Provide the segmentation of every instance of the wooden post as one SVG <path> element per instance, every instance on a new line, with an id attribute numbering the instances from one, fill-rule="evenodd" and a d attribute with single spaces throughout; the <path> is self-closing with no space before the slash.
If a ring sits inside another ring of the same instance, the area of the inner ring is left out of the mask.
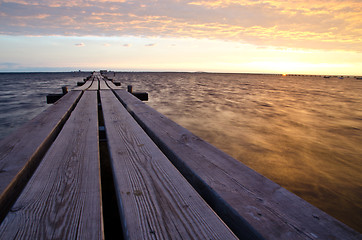
<path id="1" fill-rule="evenodd" d="M 68 90 L 67 86 L 63 86 L 62 88 L 62 92 L 64 96 L 67 92 L 68 94 Z"/>
<path id="2" fill-rule="evenodd" d="M 46 96 L 47 102 L 47 104 L 51 104 L 56 102 L 57 101 L 66 94 L 68 93 L 68 89 L 67 86 L 63 86 L 62 89 L 62 94 L 49 94 Z"/>
<path id="3" fill-rule="evenodd" d="M 128 92 L 132 93 L 132 85 L 128 85 L 127 88 Z"/>

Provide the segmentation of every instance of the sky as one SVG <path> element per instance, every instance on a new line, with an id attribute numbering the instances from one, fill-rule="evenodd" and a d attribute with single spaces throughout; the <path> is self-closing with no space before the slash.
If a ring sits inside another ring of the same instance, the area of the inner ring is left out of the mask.
<path id="1" fill-rule="evenodd" d="M 69 1 L 47 0 L 0 0 L 0 71 L 62 71 L 106 69 L 120 71 L 196 71 L 219 72 L 269 73 L 340 75 L 362 75 L 362 0 L 190 0 L 75 0 Z"/>

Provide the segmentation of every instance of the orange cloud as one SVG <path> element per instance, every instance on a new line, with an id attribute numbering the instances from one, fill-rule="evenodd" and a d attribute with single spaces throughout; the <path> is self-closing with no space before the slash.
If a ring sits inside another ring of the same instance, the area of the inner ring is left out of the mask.
<path id="1" fill-rule="evenodd" d="M 297 48 L 336 49 L 354 51 L 362 51 L 362 2 L 358 0 L 348 0 L 344 1 L 336 0 L 283 0 L 279 1 L 273 0 L 168 0 L 150 1 L 146 3 L 140 0 L 127 1 L 123 0 L 93 0 L 85 2 L 81 0 L 68 1 L 36 0 L 3 0 L 0 4 L 0 33 L 8 35 L 70 35 L 81 36 L 85 35 L 118 36 L 181 37 L 218 39 L 251 43 L 262 46 L 266 45 Z"/>

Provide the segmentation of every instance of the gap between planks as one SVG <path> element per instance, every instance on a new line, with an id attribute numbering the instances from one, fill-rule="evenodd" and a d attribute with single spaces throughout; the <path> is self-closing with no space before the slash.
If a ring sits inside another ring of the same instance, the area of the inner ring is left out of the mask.
<path id="1" fill-rule="evenodd" d="M 178 238 L 197 239 L 236 239 L 235 236 L 176 169 L 135 121 L 110 90 L 105 90 L 100 92 L 108 144 L 118 200 L 120 206 L 125 238 L 136 239 L 147 239 L 151 238 L 162 239 Z"/>
<path id="2" fill-rule="evenodd" d="M 100 174 L 98 145 L 97 100 L 95 91 L 86 91 L 60 133 L 54 142 L 25 188 L 0 226 L 0 236 L 5 239 L 23 238 L 32 239 L 45 239 L 52 238 L 73 239 L 77 238 L 88 239 L 103 239 L 103 225 L 100 190 Z"/>

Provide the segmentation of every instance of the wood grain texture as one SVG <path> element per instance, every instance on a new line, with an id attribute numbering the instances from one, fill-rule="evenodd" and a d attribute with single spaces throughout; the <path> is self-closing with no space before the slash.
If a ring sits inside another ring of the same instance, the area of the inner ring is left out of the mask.
<path id="1" fill-rule="evenodd" d="M 111 81 L 107 81 L 108 86 L 112 89 L 122 89 L 122 87 L 121 86 L 117 86 Z"/>
<path id="2" fill-rule="evenodd" d="M 42 157 L 48 149 L 68 117 L 72 109 L 81 95 L 81 91 L 71 91 L 54 104 L 29 122 L 22 126 L 15 132 L 0 142 L 0 218 L 2 219 L 7 213 L 10 207 L 16 199 L 33 173 L 40 162 Z"/>
<path id="3" fill-rule="evenodd" d="M 102 213 L 100 191 L 99 155 L 98 150 L 97 93 L 93 91 L 86 91 L 60 133 L 23 191 L 0 226 L 0 239 L 103 239 Z"/>
<path id="4" fill-rule="evenodd" d="M 99 77 L 97 75 L 93 75 L 93 80 L 92 85 L 88 88 L 85 90 L 98 90 L 99 88 Z"/>
<path id="5" fill-rule="evenodd" d="M 102 90 L 107 90 L 108 89 L 109 90 L 110 89 L 107 84 L 107 83 L 111 81 L 106 80 L 102 77 L 100 80 L 100 85 L 99 89 Z"/>
<path id="6" fill-rule="evenodd" d="M 91 79 L 87 81 L 81 86 L 74 88 L 74 90 L 85 90 L 87 89 L 92 85 L 93 81 L 92 79 Z"/>
<path id="7" fill-rule="evenodd" d="M 134 120 L 110 90 L 108 91 L 100 91 L 103 112 L 115 183 L 117 195 L 121 209 L 121 214 L 124 227 L 125 239 L 237 239 L 232 233 L 175 168 Z"/>
<path id="8" fill-rule="evenodd" d="M 362 235 L 273 182 L 209 144 L 140 101 L 130 94 L 123 90 L 115 90 L 117 94 L 128 110 L 174 164 L 236 234 L 241 238 L 253 237 L 254 230 L 266 239 L 362 239 Z"/>

